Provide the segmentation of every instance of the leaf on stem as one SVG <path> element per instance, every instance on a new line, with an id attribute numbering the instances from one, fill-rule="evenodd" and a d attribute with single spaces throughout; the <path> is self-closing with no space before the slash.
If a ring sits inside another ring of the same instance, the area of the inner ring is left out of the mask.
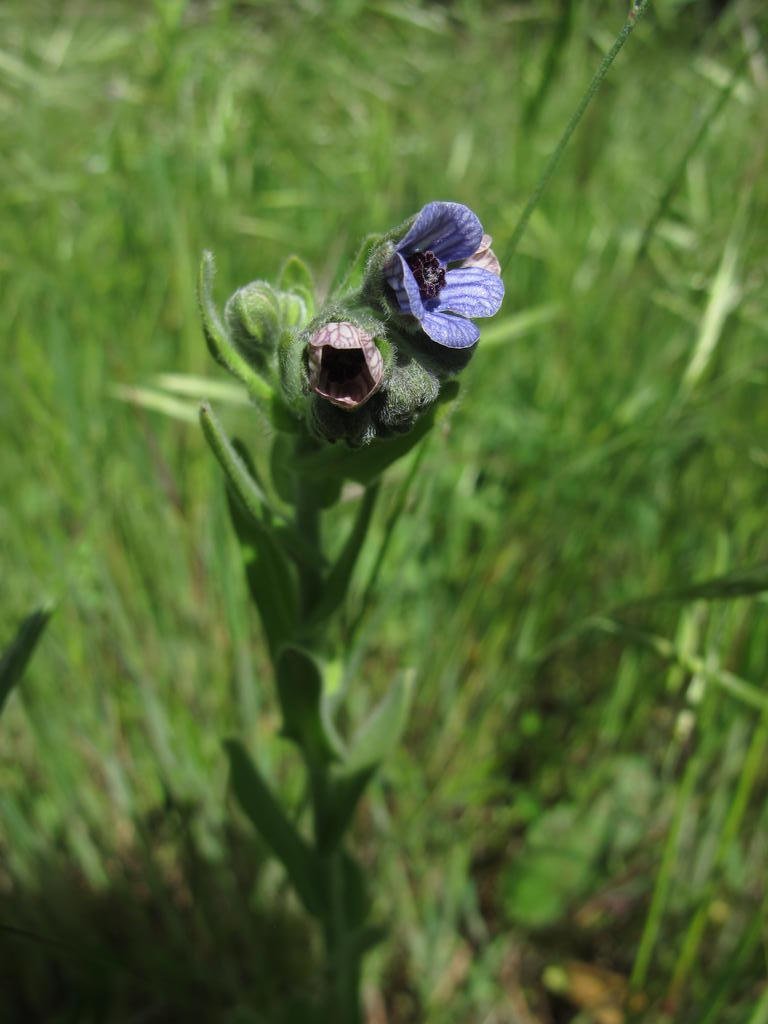
<path id="1" fill-rule="evenodd" d="M 306 304 L 306 319 L 311 319 L 314 314 L 315 304 L 314 299 L 315 287 L 311 272 L 302 259 L 296 255 L 292 255 L 287 260 L 282 269 L 279 279 L 278 286 L 281 290 L 299 294 Z"/>
<path id="2" fill-rule="evenodd" d="M 283 717 L 283 733 L 300 747 L 310 765 L 317 767 L 341 756 L 341 745 L 331 721 L 327 702 L 324 695 L 322 676 L 318 665 L 309 653 L 295 646 L 286 646 L 281 650 L 277 662 L 277 686 Z"/>
<path id="3" fill-rule="evenodd" d="M 265 402 L 272 402 L 273 391 L 269 384 L 257 373 L 251 367 L 234 346 L 217 312 L 212 295 L 212 289 L 214 270 L 214 258 L 211 252 L 205 251 L 202 256 L 198 281 L 198 299 L 204 334 L 210 354 L 218 363 L 242 381 L 253 396 Z"/>
<path id="4" fill-rule="evenodd" d="M 284 813 L 268 785 L 239 741 L 229 740 L 224 743 L 230 764 L 230 782 L 238 803 L 268 847 L 285 868 L 291 881 L 307 910 L 315 916 L 322 916 L 324 897 L 316 865 L 309 846 Z"/>
<path id="5" fill-rule="evenodd" d="M 230 511 L 237 534 L 243 548 L 247 581 L 251 595 L 259 611 L 272 656 L 274 660 L 283 644 L 294 634 L 298 615 L 298 600 L 296 583 L 289 558 L 277 540 L 273 525 L 273 517 L 267 505 L 264 493 L 250 472 L 242 457 L 229 441 L 209 404 L 205 403 L 200 408 L 201 425 L 211 448 L 226 475 Z"/>
<path id="6" fill-rule="evenodd" d="M 414 674 L 410 670 L 397 678 L 384 698 L 361 727 L 353 739 L 341 765 L 332 771 L 318 836 L 318 843 L 322 849 L 331 849 L 339 843 L 348 827 L 357 805 L 367 785 L 381 764 L 398 743 L 405 726 L 412 697 Z"/>
<path id="7" fill-rule="evenodd" d="M 324 582 L 321 600 L 313 610 L 311 618 L 314 623 L 324 622 L 335 612 L 345 599 L 358 558 L 367 534 L 378 494 L 379 486 L 378 482 L 366 488 L 361 501 L 355 522 L 337 559 Z"/>

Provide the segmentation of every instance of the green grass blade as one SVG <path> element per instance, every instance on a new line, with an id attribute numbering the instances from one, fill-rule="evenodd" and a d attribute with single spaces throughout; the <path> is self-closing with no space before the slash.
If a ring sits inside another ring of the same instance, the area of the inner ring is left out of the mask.
<path id="1" fill-rule="evenodd" d="M 43 634 L 52 613 L 51 609 L 43 607 L 38 609 L 26 617 L 20 625 L 14 638 L 4 651 L 0 660 L 0 714 L 11 692 L 21 679 L 32 655 Z"/>

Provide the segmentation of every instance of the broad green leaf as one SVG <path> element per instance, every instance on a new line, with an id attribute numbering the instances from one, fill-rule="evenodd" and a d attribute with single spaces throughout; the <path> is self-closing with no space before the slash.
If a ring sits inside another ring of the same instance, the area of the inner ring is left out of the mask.
<path id="1" fill-rule="evenodd" d="M 271 851 L 284 866 L 300 898 L 309 912 L 318 916 L 322 915 L 325 896 L 311 849 L 286 816 L 266 782 L 239 741 L 229 740 L 224 743 L 230 762 L 230 778 L 233 791 L 239 804 Z"/>
<path id="2" fill-rule="evenodd" d="M 40 639 L 52 613 L 49 608 L 40 608 L 26 617 L 20 625 L 14 638 L 0 657 L 0 714 L 8 697 L 14 687 L 20 681 L 33 652 Z"/>
<path id="3" fill-rule="evenodd" d="M 331 721 L 327 704 L 324 696 L 322 675 L 316 662 L 309 653 L 297 647 L 287 646 L 281 650 L 277 662 L 277 687 L 283 715 L 283 733 L 298 744 L 311 766 L 319 766 L 340 756 L 340 744 Z"/>

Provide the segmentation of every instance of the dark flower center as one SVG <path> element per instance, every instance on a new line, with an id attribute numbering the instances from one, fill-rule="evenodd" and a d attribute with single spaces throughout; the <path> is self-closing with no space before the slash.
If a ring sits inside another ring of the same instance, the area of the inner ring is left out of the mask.
<path id="1" fill-rule="evenodd" d="M 406 257 L 406 261 L 414 276 L 422 296 L 428 299 L 433 299 L 437 297 L 441 289 L 445 285 L 446 273 L 440 262 L 433 252 L 429 250 L 424 252 L 418 252 Z"/>
<path id="2" fill-rule="evenodd" d="M 336 349 L 329 346 L 323 350 L 322 361 L 322 369 L 325 373 L 325 380 L 338 384 L 343 384 L 353 380 L 366 371 L 367 366 L 364 354 L 361 349 Z"/>

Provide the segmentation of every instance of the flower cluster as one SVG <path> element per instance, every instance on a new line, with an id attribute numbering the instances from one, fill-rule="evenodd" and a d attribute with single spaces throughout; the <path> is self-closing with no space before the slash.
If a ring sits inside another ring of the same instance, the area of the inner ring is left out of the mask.
<path id="1" fill-rule="evenodd" d="M 257 281 L 236 292 L 225 309 L 226 326 L 234 345 L 257 374 L 273 378 L 288 412 L 306 421 L 311 432 L 326 441 L 345 440 L 354 447 L 390 434 L 410 430 L 418 416 L 439 398 L 442 383 L 464 367 L 474 351 L 480 335 L 475 319 L 495 315 L 505 295 L 498 262 L 477 216 L 467 206 L 452 202 L 430 202 L 406 224 L 387 235 L 370 251 L 361 288 L 343 294 L 316 313 L 310 286 L 298 284 L 279 290 Z"/>

